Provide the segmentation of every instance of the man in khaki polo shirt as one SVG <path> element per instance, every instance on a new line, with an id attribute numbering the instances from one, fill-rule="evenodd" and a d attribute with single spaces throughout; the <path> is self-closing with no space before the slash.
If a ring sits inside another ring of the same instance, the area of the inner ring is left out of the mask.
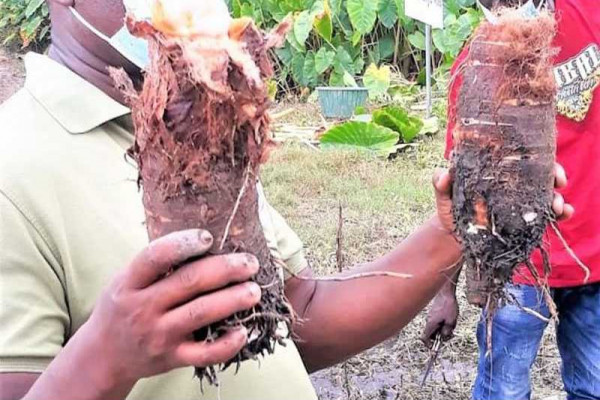
<path id="1" fill-rule="evenodd" d="M 231 368 L 219 374 L 220 388 L 206 387 L 202 394 L 191 368 L 228 361 L 248 339 L 244 329 L 233 330 L 214 343 L 195 343 L 189 339 L 192 331 L 240 310 L 250 308 L 260 299 L 260 288 L 247 280 L 259 269 L 255 257 L 245 254 L 199 258 L 212 244 L 210 233 L 194 230 L 175 233 L 148 245 L 135 165 L 124 156 L 133 139 L 129 110 L 122 105 L 105 68 L 110 65 L 124 67 L 135 76 L 140 71 L 78 21 L 68 9 L 71 5 L 96 28 L 108 36 L 121 29 L 124 12 L 121 0 L 50 0 L 53 43 L 48 57 L 32 54 L 26 56 L 27 79 L 24 88 L 0 107 L 0 131 L 5 144 L 0 151 L 0 400 L 22 398 L 39 400 L 112 399 L 316 399 L 307 372 L 333 365 L 388 338 L 408 323 L 427 303 L 445 281 L 444 273 L 459 258 L 459 247 L 452 235 L 449 175 L 441 174 L 435 179 L 438 213 L 389 254 L 351 272 L 390 271 L 413 274 L 412 280 L 377 278 L 340 282 L 308 281 L 286 275 L 286 294 L 303 323 L 296 326 L 297 341 L 278 347 L 273 355 L 243 363 L 236 376 Z M 260 204 L 261 221 L 270 247 L 294 275 L 311 276 L 300 240 L 261 195 Z M 184 264 L 167 278 L 160 279 L 172 266 Z M 561 214 L 564 206 L 558 201 L 554 210 Z"/>

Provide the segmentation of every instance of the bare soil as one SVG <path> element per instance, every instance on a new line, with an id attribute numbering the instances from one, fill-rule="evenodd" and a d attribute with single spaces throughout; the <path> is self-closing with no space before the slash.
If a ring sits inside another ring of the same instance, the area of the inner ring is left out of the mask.
<path id="1" fill-rule="evenodd" d="M 0 104 L 10 97 L 15 92 L 22 87 L 25 76 L 24 67 L 21 59 L 16 54 L 9 51 L 4 47 L 0 47 Z"/>

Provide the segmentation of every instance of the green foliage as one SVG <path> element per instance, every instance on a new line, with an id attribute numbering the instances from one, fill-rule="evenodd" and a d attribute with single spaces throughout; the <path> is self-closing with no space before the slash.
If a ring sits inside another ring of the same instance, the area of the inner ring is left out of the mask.
<path id="1" fill-rule="evenodd" d="M 379 6 L 378 13 L 379 19 L 382 25 L 387 28 L 393 28 L 399 18 L 397 6 L 395 0 L 379 0 Z"/>
<path id="2" fill-rule="evenodd" d="M 367 69 L 364 74 L 363 81 L 364 87 L 369 90 L 369 96 L 372 100 L 387 93 L 391 83 L 391 71 L 389 66 L 381 66 L 379 69 L 375 64 L 371 64 Z"/>
<path id="3" fill-rule="evenodd" d="M 228 0 L 234 17 L 250 14 L 261 28 L 269 29 L 291 14 L 294 20 L 293 27 L 287 38 L 285 47 L 276 51 L 278 64 L 277 76 L 280 90 L 293 91 L 306 87 L 313 88 L 321 85 L 340 86 L 355 85 L 357 78 L 362 77 L 362 84 L 370 87 L 370 97 L 375 97 L 384 92 L 385 79 L 373 79 L 375 70 L 365 71 L 365 67 L 374 64 L 378 68 L 388 66 L 410 79 L 417 78 L 424 62 L 425 37 L 423 24 L 407 17 L 404 12 L 404 0 Z M 445 0 L 447 30 L 433 30 L 434 67 L 448 68 L 483 15 L 475 9 L 475 0 Z"/>
<path id="4" fill-rule="evenodd" d="M 32 43 L 39 43 L 48 39 L 49 26 L 48 15 L 48 9 L 44 0 L 0 0 L 0 29 L 3 33 L 2 41 L 2 45 L 17 43 L 23 47 L 27 47 Z"/>
<path id="5" fill-rule="evenodd" d="M 410 116 L 406 110 L 402 108 L 393 106 L 388 106 L 373 112 L 373 123 L 386 127 L 394 131 L 399 133 L 403 143 L 412 143 L 416 137 L 420 132 L 423 127 L 423 121 L 419 118 L 414 116 Z"/>
<path id="6" fill-rule="evenodd" d="M 458 14 L 448 13 L 444 21 L 444 29 L 435 29 L 432 33 L 432 40 L 435 48 L 444 55 L 445 66 L 449 66 L 459 53 L 465 42 L 471 35 L 474 30 L 482 19 L 482 13 L 475 9 L 467 9 L 464 13 Z"/>
<path id="7" fill-rule="evenodd" d="M 423 24 L 406 17 L 404 13 L 404 0 L 226 0 L 234 17 L 250 16 L 261 29 L 270 29 L 290 14 L 294 17 L 293 27 L 287 38 L 285 47 L 276 51 L 278 64 L 277 75 L 279 89 L 291 90 L 322 85 L 343 85 L 354 84 L 357 77 L 363 76 L 367 65 L 389 65 L 411 79 L 417 76 L 423 63 L 422 51 L 425 45 Z M 43 42 L 49 39 L 48 7 L 43 0 L 0 0 L 0 30 L 4 44 L 15 43 L 25 47 L 31 44 Z M 475 0 L 445 0 L 445 30 L 434 29 L 432 35 L 436 66 L 448 68 L 473 30 L 482 18 L 482 13 L 475 8 Z"/>
<path id="8" fill-rule="evenodd" d="M 371 150 L 381 155 L 387 156 L 415 141 L 418 136 L 434 133 L 439 130 L 438 118 L 434 117 L 424 120 L 419 117 L 410 114 L 403 108 L 395 106 L 387 106 L 374 111 L 370 119 L 363 107 L 359 107 L 355 110 L 356 120 L 334 126 L 322 135 L 320 140 L 322 147 L 347 147 Z"/>
<path id="9" fill-rule="evenodd" d="M 344 147 L 364 149 L 376 152 L 377 153 L 386 156 L 396 151 L 396 146 L 399 139 L 399 134 L 388 128 L 376 124 L 363 122 L 351 121 L 336 126 L 330 129 L 321 137 L 320 142 L 324 148 L 331 147 Z"/>
<path id="10" fill-rule="evenodd" d="M 360 35 L 365 35 L 369 33 L 373 30 L 377 18 L 378 6 L 378 0 L 347 0 L 347 9 L 350 20 L 356 32 Z"/>

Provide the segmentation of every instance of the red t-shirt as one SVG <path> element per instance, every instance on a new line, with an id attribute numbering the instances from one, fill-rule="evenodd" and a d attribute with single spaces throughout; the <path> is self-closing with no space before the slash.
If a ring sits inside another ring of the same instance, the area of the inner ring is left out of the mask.
<path id="1" fill-rule="evenodd" d="M 557 0 L 555 4 L 558 30 L 554 43 L 560 51 L 555 61 L 554 73 L 558 88 L 557 107 L 557 161 L 565 168 L 569 182 L 568 187 L 561 191 L 567 202 L 575 206 L 574 218 L 558 224 L 562 235 L 571 248 L 583 263 L 589 267 L 591 274 L 588 283 L 600 282 L 600 88 L 600 33 L 600 2 L 596 0 Z M 553 231 L 549 229 L 546 234 L 547 247 L 549 251 L 552 271 L 548 280 L 551 287 L 566 287 L 583 285 L 585 275 Z M 451 75 L 454 79 L 450 87 L 448 114 L 448 125 L 445 156 L 449 158 L 452 147 L 452 133 L 455 123 L 455 107 L 462 79 L 460 75 L 454 76 L 457 68 L 467 56 L 466 47 L 455 62 Z M 531 276 L 523 267 L 513 277 L 515 283 L 533 283 Z M 537 252 L 531 257 L 543 277 L 541 255 Z"/>

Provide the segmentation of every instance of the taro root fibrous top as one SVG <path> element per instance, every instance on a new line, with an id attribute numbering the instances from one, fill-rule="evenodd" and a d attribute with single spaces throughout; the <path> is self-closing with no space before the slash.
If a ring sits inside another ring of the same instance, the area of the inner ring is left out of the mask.
<path id="1" fill-rule="evenodd" d="M 127 17 L 128 28 L 135 35 L 149 41 L 150 64 L 144 72 L 144 84 L 138 93 L 124 71 L 113 71 L 113 76 L 131 106 L 135 129 L 135 143 L 131 153 L 139 166 L 148 233 L 151 240 L 177 230 L 200 228 L 210 231 L 215 239 L 211 254 L 246 252 L 256 255 L 262 267 L 254 280 L 263 288 L 260 304 L 248 312 L 240 312 L 225 320 L 195 332 L 196 340 L 215 340 L 228 329 L 243 324 L 249 331 L 249 342 L 232 361 L 223 367 L 275 351 L 276 345 L 291 334 L 292 311 L 284 296 L 280 260 L 276 260 L 267 246 L 259 218 L 257 184 L 260 165 L 266 161 L 272 143 L 268 111 L 269 103 L 265 81 L 273 74 L 268 53 L 269 49 L 282 44 L 290 22 L 285 20 L 266 36 L 247 18 L 232 20 L 223 1 L 155 1 L 152 7 L 152 19 L 139 21 L 132 16 Z M 213 384 L 217 382 L 216 368 L 197 368 L 197 375 Z"/>

